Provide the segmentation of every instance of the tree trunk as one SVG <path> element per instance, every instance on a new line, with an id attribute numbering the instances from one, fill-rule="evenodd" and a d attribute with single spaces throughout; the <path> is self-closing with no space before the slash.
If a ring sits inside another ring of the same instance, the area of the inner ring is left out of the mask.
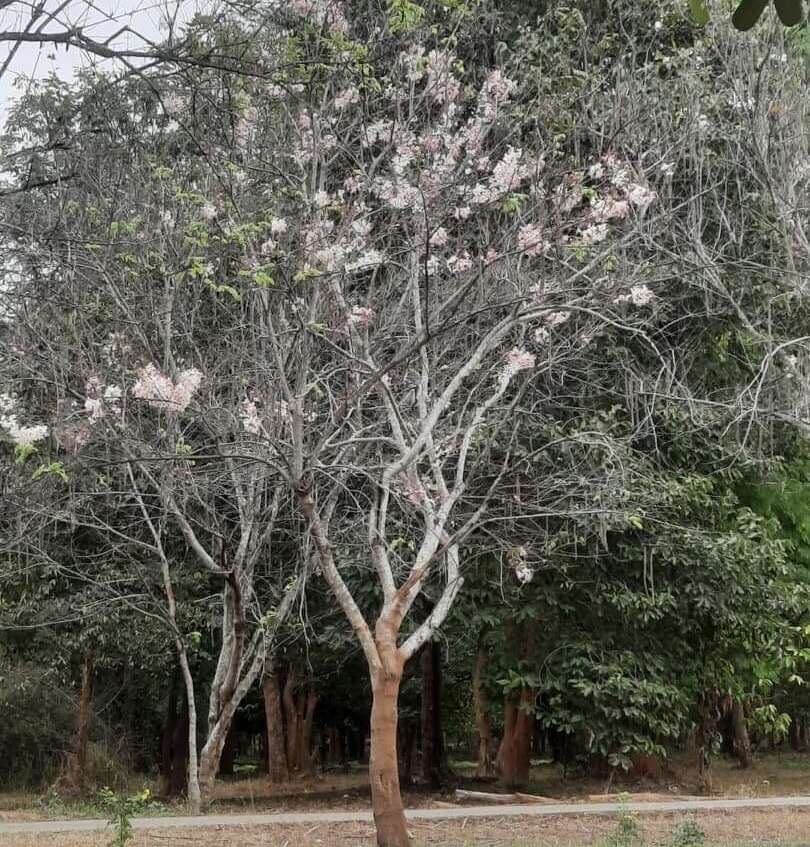
<path id="1" fill-rule="evenodd" d="M 732 705 L 732 718 L 735 741 L 735 751 L 740 763 L 740 767 L 744 769 L 750 768 L 753 763 L 753 759 L 750 741 L 745 720 L 744 706 L 740 700 L 735 698 Z"/>
<path id="2" fill-rule="evenodd" d="M 159 796 L 166 797 L 170 796 L 172 781 L 173 751 L 173 741 L 175 734 L 175 727 L 177 723 L 177 681 L 176 674 L 173 674 L 171 680 L 167 701 L 166 712 L 161 740 L 160 781 Z"/>
<path id="3" fill-rule="evenodd" d="M 402 663 L 395 660 L 385 663 L 385 667 L 379 669 L 372 678 L 372 691 L 370 773 L 373 812 L 377 835 L 377 847 L 411 847 L 400 791 L 397 750 L 398 693 L 402 677 Z"/>
<path id="4" fill-rule="evenodd" d="M 312 731 L 315 711 L 319 697 L 314 687 L 310 684 L 307 691 L 306 704 L 303 718 L 299 720 L 298 764 L 303 776 L 312 776 L 314 761 L 312 739 Z M 304 702 L 302 694 L 302 708 Z"/>
<path id="5" fill-rule="evenodd" d="M 423 784 L 433 791 L 441 788 L 445 771 L 441 715 L 441 657 L 439 643 L 431 641 L 423 647 L 421 659 L 422 681 L 421 724 L 422 748 L 421 775 Z"/>
<path id="6" fill-rule="evenodd" d="M 187 732 L 188 743 L 187 792 L 188 803 L 191 814 L 200 814 L 202 810 L 202 797 L 199 778 L 197 746 L 197 718 L 196 703 L 193 682 L 187 655 L 183 643 L 178 636 L 176 643 L 179 655 L 179 661 L 186 691 L 186 705 L 188 717 Z"/>
<path id="7" fill-rule="evenodd" d="M 264 700 L 267 736 L 268 768 L 268 778 L 272 785 L 289 781 L 289 773 L 285 745 L 281 699 L 278 677 L 274 671 L 265 675 L 262 683 Z"/>
<path id="8" fill-rule="evenodd" d="M 181 702 L 180 714 L 175 719 L 171 745 L 170 770 L 169 784 L 167 793 L 169 797 L 179 797 L 187 790 L 189 741 L 189 717 L 187 705 L 184 697 Z"/>
<path id="9" fill-rule="evenodd" d="M 534 726 L 533 708 L 536 695 L 532 689 L 523 688 L 517 703 L 511 698 L 505 704 L 504 734 L 498 756 L 498 763 L 503 784 L 509 789 L 521 791 L 525 790 L 529 782 L 530 760 Z"/>
<path id="10" fill-rule="evenodd" d="M 484 687 L 483 680 L 488 666 L 489 656 L 483 645 L 479 645 L 473 677 L 473 697 L 476 727 L 478 734 L 478 762 L 475 774 L 478 777 L 493 777 L 495 770 L 493 759 L 493 735 L 489 700 Z"/>
<path id="11" fill-rule="evenodd" d="M 801 747 L 802 732 L 800 718 L 794 714 L 791 718 L 789 737 L 790 748 L 795 751 L 799 751 Z"/>
<path id="12" fill-rule="evenodd" d="M 84 653 L 81 687 L 77 717 L 75 746 L 68 759 L 60 787 L 66 794 L 82 794 L 85 788 L 87 773 L 87 758 L 92 710 L 92 699 L 94 652 L 91 648 Z"/>
<path id="13" fill-rule="evenodd" d="M 510 775 L 514 773 L 515 769 L 513 739 L 517 714 L 517 707 L 511 698 L 507 697 L 504 703 L 504 724 L 502 737 L 499 746 L 496 759 L 496 766 L 503 782 L 506 782 Z"/>
<path id="14" fill-rule="evenodd" d="M 209 799 L 213 791 L 215 781 L 222 755 L 237 707 L 237 700 L 233 698 L 226 703 L 215 725 L 208 730 L 208 737 L 200 754 L 199 765 L 199 785 L 202 798 Z"/>
<path id="15" fill-rule="evenodd" d="M 232 776 L 234 773 L 234 763 L 236 751 L 235 724 L 232 722 L 228 731 L 226 737 L 219 763 L 218 776 Z"/>
<path id="16" fill-rule="evenodd" d="M 290 666 L 283 692 L 283 704 L 286 721 L 286 753 L 290 776 L 298 771 L 300 764 L 297 759 L 299 747 L 299 716 L 295 700 L 296 677 L 294 668 Z"/>

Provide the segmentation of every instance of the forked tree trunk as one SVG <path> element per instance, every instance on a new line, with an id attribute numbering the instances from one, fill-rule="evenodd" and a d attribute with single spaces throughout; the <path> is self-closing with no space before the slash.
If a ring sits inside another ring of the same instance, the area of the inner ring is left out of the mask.
<path id="1" fill-rule="evenodd" d="M 218 776 L 232 776 L 234 773 L 234 765 L 236 750 L 235 723 L 232 723 L 227 733 L 221 756 L 219 763 L 218 772 Z"/>
<path id="2" fill-rule="evenodd" d="M 402 662 L 396 657 L 389 657 L 389 661 L 383 660 L 383 666 L 372 677 L 371 743 L 370 764 L 369 768 L 374 819 L 377 833 L 377 847 L 411 847 L 400 791 L 397 746 L 398 697 L 402 674 Z"/>
<path id="3" fill-rule="evenodd" d="M 278 677 L 274 671 L 265 675 L 262 683 L 264 700 L 267 740 L 268 770 L 268 779 L 272 785 L 289 781 L 289 772 L 285 745 L 281 699 Z"/>
<path id="4" fill-rule="evenodd" d="M 480 777 L 492 777 L 495 772 L 493 757 L 493 742 L 492 723 L 490 713 L 490 704 L 483 682 L 489 662 L 489 656 L 483 645 L 479 645 L 473 676 L 473 698 L 476 728 L 478 733 L 478 761 L 475 776 Z"/>
<path id="5" fill-rule="evenodd" d="M 753 758 L 750 740 L 745 719 L 744 707 L 742 703 L 739 699 L 735 698 L 732 704 L 732 720 L 735 742 L 735 751 L 742 769 L 750 768 L 753 764 Z"/>

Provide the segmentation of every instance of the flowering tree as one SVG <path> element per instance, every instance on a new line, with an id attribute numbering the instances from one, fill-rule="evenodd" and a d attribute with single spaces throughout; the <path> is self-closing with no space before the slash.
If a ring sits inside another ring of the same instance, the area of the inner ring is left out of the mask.
<path id="1" fill-rule="evenodd" d="M 676 252 L 684 206 L 698 215 L 701 194 L 677 197 L 675 152 L 711 124 L 691 101 L 682 108 L 685 124 L 658 138 L 625 138 L 572 155 L 534 116 L 550 109 L 545 96 L 496 67 L 465 64 L 452 49 L 468 10 L 452 4 L 436 26 L 420 26 L 422 7 L 394 2 L 385 20 L 352 19 L 335 3 L 301 0 L 274 12 L 238 56 L 239 74 L 194 67 L 111 96 L 105 86 L 88 86 L 78 112 L 67 92 L 46 88 L 36 109 L 17 114 L 5 146 L 15 151 L 39 131 L 40 112 L 85 146 L 9 158 L 10 175 L 20 181 L 33 169 L 47 182 L 33 200 L 23 196 L 6 222 L 6 290 L 15 321 L 4 339 L 4 396 L 0 421 L 22 464 L 53 485 L 85 485 L 69 513 L 118 553 L 146 555 L 161 578 L 165 612 L 191 692 L 187 655 L 195 640 L 178 622 L 175 561 L 219 585 L 221 640 L 199 770 L 202 793 L 210 785 L 232 714 L 266 658 L 270 637 L 312 562 L 347 618 L 366 657 L 373 688 L 371 784 L 380 845 L 398 847 L 407 842 L 396 761 L 397 697 L 404 665 L 441 627 L 462 586 L 468 540 L 492 524 L 564 512 L 571 493 L 606 477 L 615 490 L 626 469 L 601 457 L 584 483 L 575 466 L 552 492 L 548 476 L 519 484 L 518 463 L 575 439 L 597 441 L 611 459 L 623 457 L 604 432 L 553 431 L 557 420 L 569 422 L 594 386 L 632 407 L 633 438 L 655 437 L 653 421 L 662 396 L 691 405 L 689 327 L 739 303 L 733 291 L 688 277 L 676 296 L 658 274 Z M 343 575 L 364 565 L 381 602 L 373 620 L 365 614 Z M 621 102 L 630 126 L 639 101 L 599 85 L 589 95 L 606 123 Z M 535 558 L 510 542 L 516 579 L 532 581 Z M 288 566 L 269 555 L 281 524 L 295 549 Z M 751 416 L 759 409 L 766 370 L 749 387 Z M 707 248 L 699 226 L 682 238 L 698 255 Z M 435 600 L 425 617 L 414 620 L 423 589 Z M 734 409 L 735 395 L 729 388 L 711 408 Z M 608 507 L 626 517 L 627 497 L 619 493 Z M 105 143 L 92 146 L 100 114 Z M 94 506 L 102 494 L 115 519 Z M 62 186 L 53 174 L 77 174 Z"/>

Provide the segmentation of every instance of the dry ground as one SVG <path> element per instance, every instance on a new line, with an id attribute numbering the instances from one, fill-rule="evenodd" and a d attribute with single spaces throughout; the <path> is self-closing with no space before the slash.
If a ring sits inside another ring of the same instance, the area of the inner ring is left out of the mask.
<path id="1" fill-rule="evenodd" d="M 460 821 L 415 822 L 412 829 L 415 838 L 414 847 L 557 847 L 589 847 L 597 844 L 616 827 L 611 818 L 578 817 L 541 819 L 519 818 Z M 366 824 L 324 824 L 315 826 L 282 826 L 236 829 L 202 829 L 186 833 L 176 830 L 138 832 L 131 847 L 373 847 L 373 827 Z M 695 816 L 712 847 L 748 845 L 810 845 L 810 810 L 786 811 L 755 810 L 730 813 L 702 813 Z M 0 847 L 106 847 L 112 837 L 107 832 L 65 834 L 0 835 Z M 650 815 L 638 818 L 644 833 L 644 843 L 650 846 L 664 843 L 682 816 L 666 815 Z"/>

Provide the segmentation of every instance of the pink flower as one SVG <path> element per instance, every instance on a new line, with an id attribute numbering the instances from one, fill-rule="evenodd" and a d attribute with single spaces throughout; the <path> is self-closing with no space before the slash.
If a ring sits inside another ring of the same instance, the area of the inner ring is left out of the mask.
<path id="1" fill-rule="evenodd" d="M 513 348 L 506 356 L 507 363 L 506 366 L 513 374 L 523 370 L 530 369 L 535 366 L 535 358 L 534 354 L 519 348 Z"/>
<path id="2" fill-rule="evenodd" d="M 202 379 L 202 373 L 198 370 L 193 368 L 185 370 L 179 373 L 176 382 L 163 374 L 151 363 L 137 371 L 139 379 L 131 389 L 132 396 L 146 401 L 154 408 L 172 414 L 182 413 L 188 406 L 193 396 L 199 387 Z"/>
<path id="3" fill-rule="evenodd" d="M 468 253 L 465 250 L 463 253 L 450 256 L 447 260 L 447 269 L 452 274 L 459 274 L 470 270 L 473 266 L 473 262 Z"/>
<path id="4" fill-rule="evenodd" d="M 349 316 L 349 322 L 355 326 L 366 327 L 372 323 L 374 318 L 374 312 L 372 308 L 355 305 L 352 310 Z"/>
<path id="5" fill-rule="evenodd" d="M 549 246 L 545 241 L 543 237 L 543 228 L 538 224 L 527 224 L 520 228 L 518 235 L 518 246 L 520 250 L 531 256 L 537 256 L 541 255 L 547 250 Z"/>
<path id="6" fill-rule="evenodd" d="M 241 402 L 239 416 L 244 430 L 248 433 L 254 435 L 259 435 L 262 429 L 262 425 L 259 416 L 256 403 L 247 399 Z"/>

